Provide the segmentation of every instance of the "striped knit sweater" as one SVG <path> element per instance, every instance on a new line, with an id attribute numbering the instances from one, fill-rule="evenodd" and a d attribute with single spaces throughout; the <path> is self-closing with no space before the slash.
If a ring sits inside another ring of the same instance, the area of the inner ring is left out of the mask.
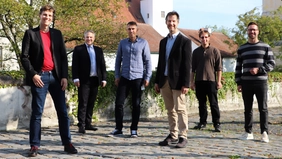
<path id="1" fill-rule="evenodd" d="M 238 57 L 237 58 L 237 62 L 235 72 L 235 82 L 240 86 L 242 81 L 251 82 L 266 82 L 268 77 L 266 73 L 272 71 L 275 65 L 274 56 L 272 51 L 269 45 L 260 41 L 259 42 L 254 44 L 248 43 L 246 43 L 240 46 L 237 52 Z M 260 68 L 259 69 L 258 74 L 254 75 L 251 74 L 249 70 L 256 67 Z"/>

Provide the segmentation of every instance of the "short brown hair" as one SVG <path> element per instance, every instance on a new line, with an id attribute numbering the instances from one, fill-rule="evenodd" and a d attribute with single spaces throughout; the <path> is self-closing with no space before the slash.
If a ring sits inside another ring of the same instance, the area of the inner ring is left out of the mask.
<path id="1" fill-rule="evenodd" d="M 41 16 L 42 12 L 46 11 L 50 11 L 53 12 L 53 17 L 55 14 L 55 10 L 53 6 L 49 4 L 46 5 L 41 7 L 40 10 L 39 14 L 40 14 Z"/>
<path id="2" fill-rule="evenodd" d="M 210 37 L 210 33 L 208 28 L 200 28 L 199 31 L 199 36 L 200 38 L 203 33 L 208 33 L 209 38 Z"/>
<path id="3" fill-rule="evenodd" d="M 166 20 L 167 22 L 167 17 L 170 16 L 176 15 L 178 21 L 179 19 L 179 15 L 176 11 L 172 11 L 170 12 L 166 15 L 165 21 Z"/>
<path id="4" fill-rule="evenodd" d="M 249 22 L 249 23 L 247 27 L 249 27 L 251 25 L 255 25 L 259 28 L 258 24 L 255 22 Z"/>
<path id="5" fill-rule="evenodd" d="M 137 26 L 137 23 L 135 21 L 131 21 L 126 24 L 128 25 L 133 25 Z"/>

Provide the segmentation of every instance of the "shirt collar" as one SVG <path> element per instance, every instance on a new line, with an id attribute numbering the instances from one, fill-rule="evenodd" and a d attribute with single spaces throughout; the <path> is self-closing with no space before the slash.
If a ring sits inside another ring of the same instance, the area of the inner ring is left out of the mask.
<path id="1" fill-rule="evenodd" d="M 173 38 L 173 39 L 177 37 L 177 36 L 180 32 L 179 31 L 173 34 L 172 35 L 171 37 L 169 33 L 167 36 L 169 38 Z"/>
<path id="2" fill-rule="evenodd" d="M 137 35 L 136 38 L 135 42 L 136 42 L 140 39 L 139 38 Z M 131 42 L 131 41 L 128 37 L 128 41 Z"/>
<path id="3" fill-rule="evenodd" d="M 85 43 L 86 47 L 91 46 L 89 47 L 93 47 L 93 44 L 89 45 Z"/>

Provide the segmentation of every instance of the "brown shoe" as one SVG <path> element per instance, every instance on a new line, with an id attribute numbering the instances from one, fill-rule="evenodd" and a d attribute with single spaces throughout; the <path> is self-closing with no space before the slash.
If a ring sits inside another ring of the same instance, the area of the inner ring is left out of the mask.
<path id="1" fill-rule="evenodd" d="M 173 139 L 171 135 L 169 134 L 163 141 L 159 142 L 159 145 L 162 146 L 168 146 L 170 142 L 171 145 L 172 144 L 176 144 L 178 141 L 178 139 Z"/>
<path id="2" fill-rule="evenodd" d="M 182 148 L 186 147 L 186 146 L 188 142 L 186 138 L 184 138 L 180 137 L 179 140 L 179 141 L 176 145 L 175 147 L 178 148 Z"/>
<path id="3" fill-rule="evenodd" d="M 29 152 L 28 157 L 36 157 L 38 153 L 38 147 L 36 146 L 31 146 L 31 148 Z"/>
<path id="4" fill-rule="evenodd" d="M 78 152 L 76 148 L 71 144 L 73 143 L 70 143 L 64 146 L 64 151 L 70 154 L 77 154 Z"/>

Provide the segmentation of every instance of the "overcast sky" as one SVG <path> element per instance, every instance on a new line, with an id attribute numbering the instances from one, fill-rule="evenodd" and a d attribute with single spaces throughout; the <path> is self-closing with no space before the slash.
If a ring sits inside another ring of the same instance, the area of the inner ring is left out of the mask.
<path id="1" fill-rule="evenodd" d="M 258 8 L 260 13 L 262 12 L 262 0 L 173 0 L 173 6 L 174 10 L 180 14 L 180 21 L 179 28 L 192 29 L 198 30 L 199 28 L 204 27 L 208 25 L 212 26 L 217 25 L 217 27 L 234 28 L 236 23 L 238 20 L 238 15 L 243 14 L 255 8 Z"/>

